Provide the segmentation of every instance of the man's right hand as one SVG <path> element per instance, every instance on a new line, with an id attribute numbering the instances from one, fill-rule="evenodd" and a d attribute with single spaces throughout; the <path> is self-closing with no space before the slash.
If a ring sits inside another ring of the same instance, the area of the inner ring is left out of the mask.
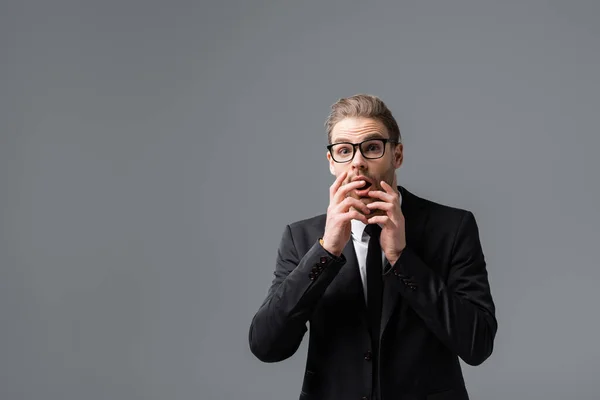
<path id="1" fill-rule="evenodd" d="M 347 176 L 347 172 L 343 172 L 337 178 L 330 188 L 330 202 L 327 211 L 327 217 L 322 247 L 329 252 L 339 257 L 350 238 L 351 234 L 351 220 L 356 219 L 368 224 L 367 215 L 372 212 L 364 203 L 355 198 L 346 196 L 352 191 L 364 185 L 366 181 L 357 181 L 351 182 L 342 186 L 342 183 Z"/>

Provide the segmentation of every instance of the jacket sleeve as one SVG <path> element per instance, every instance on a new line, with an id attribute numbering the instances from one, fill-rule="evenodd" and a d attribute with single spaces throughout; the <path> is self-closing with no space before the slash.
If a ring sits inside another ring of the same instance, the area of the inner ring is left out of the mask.
<path id="1" fill-rule="evenodd" d="M 264 362 L 274 362 L 283 360 L 292 356 L 298 348 L 307 329 L 306 324 L 320 298 L 346 261 L 345 256 L 336 257 L 325 250 L 317 240 L 309 250 L 301 258 L 295 246 L 289 224 L 285 229 L 278 249 L 274 274 L 274 278 L 264 301 L 253 318 L 249 330 L 249 343 L 251 351 L 257 358 Z"/>
<path id="2" fill-rule="evenodd" d="M 485 260 L 480 241 L 478 228 L 472 212 L 465 211 L 456 233 L 452 249 L 447 282 L 424 263 L 422 259 L 409 247 L 405 249 L 396 263 L 385 272 L 386 279 L 391 279 L 404 299 L 423 320 L 432 332 L 464 361 L 473 366 L 483 363 L 492 353 L 494 340 L 497 330 L 497 321 L 495 317 L 495 307 L 491 294 Z"/>

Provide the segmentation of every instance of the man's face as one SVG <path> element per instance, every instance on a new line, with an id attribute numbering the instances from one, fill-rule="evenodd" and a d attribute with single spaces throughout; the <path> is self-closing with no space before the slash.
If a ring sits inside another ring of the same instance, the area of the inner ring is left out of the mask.
<path id="1" fill-rule="evenodd" d="M 362 155 L 358 146 L 352 160 L 344 163 L 335 162 L 328 151 L 327 156 L 331 173 L 336 177 L 345 171 L 349 172 L 344 184 L 361 179 L 367 182 L 366 186 L 352 191 L 349 196 L 356 198 L 366 204 L 376 201 L 376 199 L 368 196 L 368 192 L 372 190 L 385 190 L 380 186 L 380 181 L 384 181 L 395 189 L 395 171 L 402 164 L 403 156 L 403 144 L 386 143 L 383 157 L 376 159 L 367 159 Z M 332 130 L 331 137 L 332 143 L 348 142 L 353 143 L 359 143 L 365 140 L 375 138 L 389 138 L 389 134 L 383 123 L 375 119 L 367 118 L 346 118 L 337 123 Z"/>

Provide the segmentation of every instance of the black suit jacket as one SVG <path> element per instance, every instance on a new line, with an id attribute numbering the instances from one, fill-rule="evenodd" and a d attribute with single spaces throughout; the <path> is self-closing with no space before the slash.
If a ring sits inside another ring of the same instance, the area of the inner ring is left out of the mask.
<path id="1" fill-rule="evenodd" d="M 471 366 L 481 364 L 491 355 L 497 328 L 494 303 L 491 295 L 485 261 L 474 216 L 471 212 L 435 203 L 416 196 L 399 185 L 405 222 L 407 246 L 395 265 L 385 264 L 384 269 L 384 284 L 379 357 L 372 357 L 366 306 L 353 241 L 349 241 L 339 259 L 329 253 L 317 241 L 324 234 L 326 214 L 287 225 L 278 250 L 274 279 L 265 300 L 252 320 L 249 332 L 250 349 L 257 358 L 265 362 L 281 361 L 294 355 L 310 325 L 307 361 L 300 399 L 336 400 L 371 399 L 373 359 L 379 359 L 379 389 L 381 400 L 467 400 L 468 396 L 458 357 Z"/>

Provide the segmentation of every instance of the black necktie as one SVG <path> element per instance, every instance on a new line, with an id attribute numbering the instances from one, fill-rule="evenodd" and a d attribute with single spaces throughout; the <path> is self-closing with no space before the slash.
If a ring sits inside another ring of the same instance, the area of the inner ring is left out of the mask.
<path id="1" fill-rule="evenodd" d="M 369 317 L 369 321 L 371 332 L 372 351 L 373 357 L 373 399 L 379 399 L 377 387 L 379 370 L 379 341 L 381 317 L 382 299 L 383 284 L 382 277 L 382 256 L 380 244 L 380 240 L 381 227 L 376 224 L 371 224 L 366 226 L 365 230 L 370 236 L 366 261 L 367 271 L 367 302 Z"/>
<path id="2" fill-rule="evenodd" d="M 366 226 L 365 230 L 370 237 L 366 261 L 367 271 L 367 302 L 369 315 L 369 319 L 374 346 L 373 353 L 377 355 L 377 350 L 379 339 L 379 334 L 381 318 L 382 296 L 382 254 L 379 240 L 381 228 L 378 224 L 371 224 Z"/>

